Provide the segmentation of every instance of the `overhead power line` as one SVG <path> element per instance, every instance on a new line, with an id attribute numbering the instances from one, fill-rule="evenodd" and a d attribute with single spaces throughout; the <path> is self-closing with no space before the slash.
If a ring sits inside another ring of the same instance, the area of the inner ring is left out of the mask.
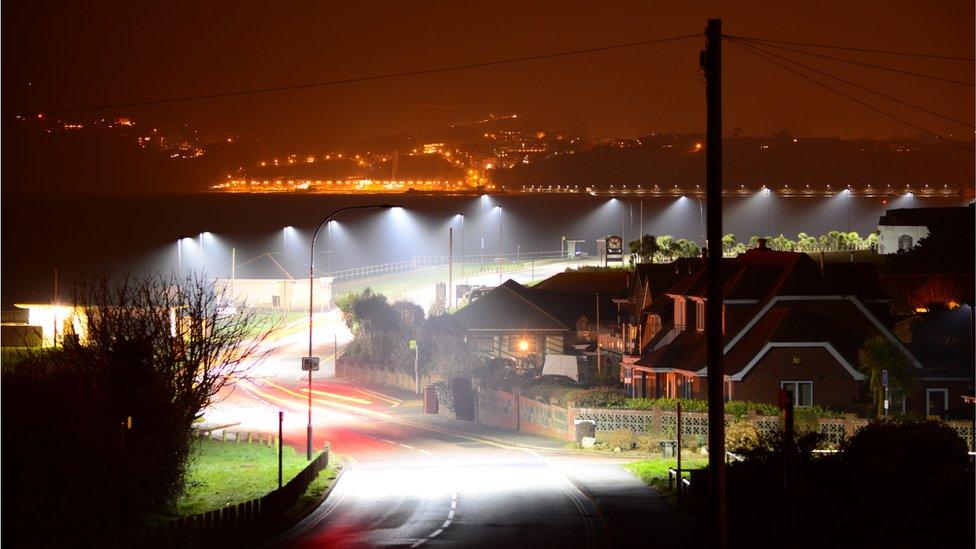
<path id="1" fill-rule="evenodd" d="M 793 59 L 762 48 L 754 44 L 750 44 L 751 47 L 766 54 L 777 58 L 810 71 L 827 77 L 859 89 L 885 98 L 898 103 L 921 111 L 959 124 L 972 129 L 976 128 L 972 121 L 968 122 L 909 102 L 898 98 L 877 90 L 872 89 L 854 82 L 807 65 Z"/>
<path id="2" fill-rule="evenodd" d="M 574 56 L 650 45 L 701 37 L 703 33 L 697 33 L 660 38 L 550 53 L 423 69 L 341 79 L 320 81 L 258 89 L 238 90 L 204 94 L 140 100 L 75 107 L 58 108 L 19 114 L 21 116 L 31 116 L 37 114 L 48 115 L 154 105 L 273 93 L 392 79 L 512 64 Z"/>
<path id="3" fill-rule="evenodd" d="M 724 35 L 725 37 L 756 42 L 762 42 L 776 44 L 784 44 L 826 49 L 850 51 L 888 55 L 916 57 L 956 61 L 964 61 L 971 62 L 976 61 L 976 58 L 925 53 L 855 47 L 825 44 L 812 43 L 764 38 L 758 37 L 751 37 L 735 35 Z"/>
<path id="4" fill-rule="evenodd" d="M 972 87 L 976 86 L 973 82 L 952 79 L 924 73 L 920 73 L 897 68 L 869 63 L 833 56 L 767 43 L 763 43 L 765 46 L 809 56 L 821 58 L 895 73 L 954 84 Z M 729 35 L 728 38 L 738 41 L 739 44 L 748 43 L 753 43 L 749 39 L 735 38 Z"/>
<path id="5" fill-rule="evenodd" d="M 863 101 L 799 71 L 757 50 L 747 42 L 730 38 L 730 42 L 763 59 L 834 93 L 860 105 L 888 117 L 914 129 L 930 135 L 940 140 L 973 153 L 973 148 L 920 126 Z"/>

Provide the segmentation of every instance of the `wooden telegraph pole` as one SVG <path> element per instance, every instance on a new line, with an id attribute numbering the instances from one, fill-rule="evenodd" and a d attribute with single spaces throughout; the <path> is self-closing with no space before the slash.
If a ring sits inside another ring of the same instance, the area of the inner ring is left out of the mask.
<path id="1" fill-rule="evenodd" d="M 707 124 L 706 149 L 706 208 L 707 270 L 706 320 L 708 423 L 709 473 L 709 501 L 713 540 L 711 546 L 723 549 L 727 546 L 724 409 L 724 386 L 722 320 L 722 282 L 721 273 L 722 251 L 722 126 L 721 103 L 721 47 L 722 35 L 720 19 L 709 19 L 706 31 L 706 49 L 702 58 L 706 78 Z"/>

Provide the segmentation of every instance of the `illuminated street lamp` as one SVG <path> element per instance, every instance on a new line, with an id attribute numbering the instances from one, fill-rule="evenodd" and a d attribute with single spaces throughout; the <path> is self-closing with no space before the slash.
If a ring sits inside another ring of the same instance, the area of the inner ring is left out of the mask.
<path id="1" fill-rule="evenodd" d="M 314 254 L 317 235 L 326 224 L 338 215 L 346 211 L 370 209 L 387 209 L 395 207 L 390 204 L 381 204 L 379 205 L 371 205 L 351 206 L 338 209 L 327 216 L 318 226 L 314 232 L 311 240 L 310 253 L 309 288 L 309 335 L 308 356 L 312 358 L 313 346 L 313 322 L 314 300 Z M 308 379 L 308 413 L 307 436 L 307 459 L 312 460 L 312 370 L 309 368 Z"/>
<path id="2" fill-rule="evenodd" d="M 287 246 L 288 242 L 288 234 L 294 231 L 294 227 L 289 225 L 282 229 L 283 242 L 282 255 L 288 255 L 288 250 Z"/>

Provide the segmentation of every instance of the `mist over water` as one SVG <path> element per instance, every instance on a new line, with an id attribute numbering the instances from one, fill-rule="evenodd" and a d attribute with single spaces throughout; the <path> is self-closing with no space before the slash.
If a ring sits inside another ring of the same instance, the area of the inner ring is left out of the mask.
<path id="1" fill-rule="evenodd" d="M 405 209 L 345 213 L 331 231 L 322 230 L 316 244 L 316 267 L 330 271 L 409 259 L 414 256 L 448 254 L 448 227 L 454 227 L 454 254 L 473 256 L 486 254 L 560 250 L 561 238 L 586 241 L 582 249 L 595 254 L 597 237 L 622 233 L 628 241 L 637 237 L 643 218 L 643 232 L 657 235 L 668 234 L 701 242 L 703 231 L 703 202 L 691 197 L 617 198 L 571 195 L 425 196 L 417 195 L 244 195 L 196 194 L 188 195 L 70 196 L 5 196 L 2 206 L 2 298 L 5 309 L 15 302 L 48 301 L 53 294 L 54 270 L 58 269 L 64 299 L 73 280 L 85 274 L 160 271 L 171 272 L 178 263 L 177 239 L 185 236 L 182 257 L 184 269 L 205 269 L 211 275 L 230 276 L 231 248 L 236 248 L 236 265 L 268 252 L 282 253 L 307 266 L 311 233 L 330 212 L 349 205 L 393 203 Z M 850 197 L 843 193 L 831 197 L 787 198 L 771 193 L 758 192 L 748 196 L 724 199 L 724 232 L 733 232 L 743 242 L 752 235 L 783 234 L 795 239 L 799 231 L 818 235 L 830 230 L 856 230 L 863 236 L 875 230 L 885 208 L 880 197 Z M 887 208 L 958 205 L 959 199 L 889 196 Z M 206 232 L 203 252 L 199 249 L 200 233 Z M 501 236 L 499 240 L 499 213 L 495 206 L 501 206 Z M 285 235 L 284 226 L 295 227 Z M 464 216 L 462 235 L 460 214 Z"/>

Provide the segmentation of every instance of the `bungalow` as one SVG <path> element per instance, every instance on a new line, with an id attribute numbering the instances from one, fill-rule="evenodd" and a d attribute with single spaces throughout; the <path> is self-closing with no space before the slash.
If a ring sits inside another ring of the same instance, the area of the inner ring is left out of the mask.
<path id="1" fill-rule="evenodd" d="M 601 310 L 605 311 L 603 321 L 612 326 L 616 324 L 614 292 L 576 291 L 575 285 L 559 290 L 528 288 L 512 280 L 508 280 L 485 295 L 454 313 L 452 317 L 465 332 L 468 345 L 481 356 L 512 359 L 523 369 L 541 367 L 547 355 L 577 354 L 577 349 L 593 342 L 592 333 L 589 329 Z"/>

